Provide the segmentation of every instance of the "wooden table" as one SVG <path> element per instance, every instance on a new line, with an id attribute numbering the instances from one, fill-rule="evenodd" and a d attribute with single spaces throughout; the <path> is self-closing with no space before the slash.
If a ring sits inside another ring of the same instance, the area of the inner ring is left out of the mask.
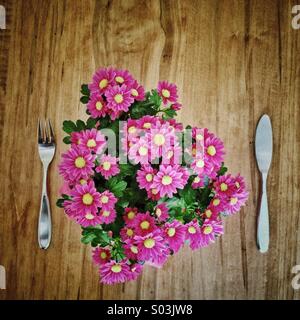
<path id="1" fill-rule="evenodd" d="M 18 1 L 0 0 L 7 10 L 7 30 L 0 30 L 0 121 L 1 155 L 0 263 L 7 269 L 7 290 L 0 290 L 0 299 L 241 299 L 300 299 L 300 292 L 292 289 L 292 267 L 300 262 L 299 180 L 300 174 L 300 128 L 299 124 L 300 86 L 300 31 L 291 28 L 292 8 L 298 1 L 236 1 L 232 0 L 180 1 L 86 1 L 30 0 Z M 194 252 L 186 248 L 170 260 L 163 269 L 146 268 L 138 281 L 112 287 L 99 285 L 97 269 L 92 265 L 90 248 L 80 244 L 80 227 L 69 220 L 55 204 L 60 182 L 57 169 L 60 155 L 67 148 L 59 141 L 55 158 L 50 169 L 53 241 L 48 251 L 38 249 L 36 232 L 40 199 L 42 172 L 37 150 L 36 129 L 38 117 L 50 117 L 54 123 L 57 140 L 61 141 L 63 134 L 61 127 L 63 120 L 84 118 L 84 107 L 79 103 L 81 83 L 88 83 L 95 68 L 108 65 L 127 68 L 149 89 L 155 87 L 158 79 L 166 79 L 178 84 L 184 108 L 178 119 L 184 123 L 209 128 L 223 139 L 227 150 L 226 163 L 232 173 L 241 172 L 246 178 L 250 194 L 247 207 L 237 215 L 226 219 L 224 236 L 213 246 Z M 274 155 L 268 183 L 271 231 L 271 246 L 268 254 L 262 255 L 257 251 L 255 237 L 259 181 L 253 150 L 253 142 L 256 122 L 263 113 L 271 115 L 274 131 Z"/>

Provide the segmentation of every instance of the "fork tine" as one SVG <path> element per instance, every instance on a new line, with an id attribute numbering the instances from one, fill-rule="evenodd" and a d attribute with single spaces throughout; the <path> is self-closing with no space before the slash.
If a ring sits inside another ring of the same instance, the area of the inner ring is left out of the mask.
<path id="1" fill-rule="evenodd" d="M 43 130 L 40 119 L 38 119 L 38 143 L 43 143 Z"/>
<path id="2" fill-rule="evenodd" d="M 53 144 L 54 140 L 55 142 L 53 129 L 50 119 L 48 119 L 49 131 L 50 136 L 50 140 Z"/>

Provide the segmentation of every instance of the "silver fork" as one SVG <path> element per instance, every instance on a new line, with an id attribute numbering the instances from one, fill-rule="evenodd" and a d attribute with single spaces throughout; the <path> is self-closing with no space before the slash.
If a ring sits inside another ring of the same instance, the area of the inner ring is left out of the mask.
<path id="1" fill-rule="evenodd" d="M 43 125 L 40 120 L 38 120 L 38 149 L 40 158 L 43 165 L 43 180 L 41 200 L 40 210 L 39 214 L 38 233 L 38 239 L 39 247 L 46 250 L 49 246 L 51 241 L 51 233 L 52 229 L 51 218 L 51 214 L 48 195 L 47 194 L 47 176 L 48 168 L 54 156 L 55 152 L 55 143 L 53 130 L 50 120 Z"/>

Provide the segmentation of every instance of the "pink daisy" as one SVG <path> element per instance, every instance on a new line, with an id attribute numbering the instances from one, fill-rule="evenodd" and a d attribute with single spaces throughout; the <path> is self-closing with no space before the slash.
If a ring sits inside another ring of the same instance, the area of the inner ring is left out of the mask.
<path id="1" fill-rule="evenodd" d="M 168 208 L 165 203 L 162 203 L 157 205 L 154 211 L 155 216 L 159 222 L 161 222 L 166 221 L 169 217 Z"/>
<path id="2" fill-rule="evenodd" d="M 165 224 L 164 226 L 164 230 L 166 239 L 169 246 L 176 254 L 184 243 L 186 231 L 184 225 L 175 219 L 174 221 Z"/>
<path id="3" fill-rule="evenodd" d="M 185 239 L 189 241 L 191 249 L 195 250 L 196 249 L 200 247 L 201 235 L 201 231 L 199 227 L 199 225 L 196 219 L 192 221 L 185 225 L 185 231 L 186 231 L 185 235 Z"/>
<path id="4" fill-rule="evenodd" d="M 115 221 L 117 214 L 116 216 L 116 212 L 114 208 L 108 208 L 104 209 L 101 209 L 99 213 L 99 216 L 101 223 L 108 224 L 109 224 Z"/>
<path id="5" fill-rule="evenodd" d="M 109 261 L 111 256 L 110 253 L 109 249 L 98 247 L 93 250 L 93 253 L 92 257 L 95 264 L 100 265 L 107 263 Z"/>
<path id="6" fill-rule="evenodd" d="M 93 76 L 93 80 L 91 84 L 90 83 L 88 87 L 92 94 L 95 93 L 101 93 L 99 94 L 105 93 L 105 92 L 114 82 L 115 75 L 115 71 L 111 68 L 103 68 L 96 71 L 96 72 Z"/>
<path id="7" fill-rule="evenodd" d="M 163 123 L 168 123 L 170 127 L 175 128 L 173 129 L 181 131 L 183 130 L 183 126 L 182 123 L 178 123 L 175 119 L 169 119 L 167 120 L 163 120 Z"/>
<path id="8" fill-rule="evenodd" d="M 146 213 L 138 213 L 135 218 L 133 226 L 137 235 L 141 235 L 142 236 L 147 234 L 151 232 L 156 229 L 155 220 L 148 212 Z"/>
<path id="9" fill-rule="evenodd" d="M 232 194 L 235 190 L 235 186 L 234 182 L 235 182 L 231 175 L 229 174 L 230 175 L 225 175 L 218 177 L 214 184 L 213 183 L 216 193 L 222 198 L 226 198 Z"/>
<path id="10" fill-rule="evenodd" d="M 162 236 L 161 231 L 157 229 L 157 230 L 154 231 L 144 236 L 135 236 L 134 239 L 136 241 L 138 249 L 138 259 L 141 260 L 150 260 L 157 259 L 158 256 L 163 255 L 161 254 L 165 252 L 165 247 L 164 240 Z"/>
<path id="11" fill-rule="evenodd" d="M 96 172 L 101 173 L 101 175 L 103 175 L 105 179 L 108 179 L 113 176 L 117 175 L 120 171 L 120 170 L 117 163 L 118 161 L 119 160 L 115 157 L 108 155 L 102 155 L 99 166 L 96 167 Z"/>
<path id="12" fill-rule="evenodd" d="M 156 255 L 149 260 L 147 260 L 146 264 L 152 266 L 156 268 L 161 268 L 166 262 L 170 254 L 170 250 L 166 247 L 163 247 L 158 255 Z"/>
<path id="13" fill-rule="evenodd" d="M 128 156 L 129 160 L 136 164 L 140 163 L 141 164 L 148 164 L 150 159 L 150 151 L 148 141 L 143 138 L 141 138 L 134 144 L 129 148 Z"/>
<path id="14" fill-rule="evenodd" d="M 130 272 L 129 279 L 132 280 L 136 280 L 141 273 L 143 269 L 143 265 L 142 265 L 138 263 L 135 263 L 130 265 L 130 269 L 131 273 Z"/>
<path id="15" fill-rule="evenodd" d="M 132 239 L 127 239 L 123 245 L 124 251 L 125 254 L 127 258 L 133 260 L 137 260 L 137 258 L 139 250 L 134 240 Z"/>
<path id="16" fill-rule="evenodd" d="M 203 247 L 207 246 L 211 243 L 215 242 L 215 238 L 220 235 L 224 233 L 223 231 L 223 227 L 222 220 L 213 220 L 209 219 L 211 220 L 205 220 L 202 226 L 201 227 L 201 234 L 199 244 L 198 242 L 199 247 Z"/>
<path id="17" fill-rule="evenodd" d="M 83 185 L 77 184 L 72 190 L 71 194 L 73 202 L 72 203 L 72 210 L 76 211 L 79 215 L 86 216 L 84 215 L 89 214 L 93 215 L 97 214 L 98 209 L 100 206 L 100 194 L 97 192 L 95 187 L 94 182 L 90 181 L 89 183 Z M 95 220 L 91 217 L 90 216 L 91 220 Z"/>
<path id="18" fill-rule="evenodd" d="M 67 182 L 68 181 L 72 182 L 77 181 L 81 178 L 87 178 L 93 174 L 94 162 L 96 156 L 91 154 L 88 150 L 85 150 L 77 146 L 73 146 L 72 148 L 62 155 L 62 161 L 59 167 L 59 172 Z"/>
<path id="19" fill-rule="evenodd" d="M 135 81 L 131 74 L 130 74 L 128 70 L 116 69 L 115 72 L 115 76 L 114 80 L 116 84 L 122 86 L 122 85 L 126 85 L 128 87 L 132 87 Z"/>
<path id="20" fill-rule="evenodd" d="M 127 207 L 129 208 L 126 208 L 124 213 L 123 218 L 128 227 L 132 227 L 134 225 L 136 217 L 138 213 L 138 209 L 137 208 L 133 208 Z"/>
<path id="21" fill-rule="evenodd" d="M 209 219 L 216 220 L 219 214 L 219 212 L 215 207 L 210 204 L 204 211 L 201 215 L 202 218 L 205 219 Z"/>
<path id="22" fill-rule="evenodd" d="M 134 101 L 133 97 L 131 96 L 130 89 L 129 89 L 124 85 L 120 86 L 122 87 L 117 86 L 111 87 L 105 92 L 106 100 L 107 98 L 107 108 L 108 108 L 117 112 L 123 111 L 127 112 L 128 111 L 130 106 Z"/>
<path id="23" fill-rule="evenodd" d="M 196 174 L 200 176 L 203 175 L 210 175 L 213 170 L 213 163 L 208 160 L 207 158 L 202 156 L 199 156 L 194 158 L 190 166 Z"/>
<path id="24" fill-rule="evenodd" d="M 163 197 L 167 195 L 170 199 L 173 195 L 173 194 L 177 193 L 177 189 L 183 189 L 185 185 L 186 181 L 183 178 L 183 172 L 178 171 L 172 166 L 160 165 L 158 173 L 154 176 L 152 188 L 156 188 L 159 192 L 160 196 Z"/>
<path id="25" fill-rule="evenodd" d="M 93 226 L 101 224 L 101 220 L 99 216 L 96 213 L 88 212 L 80 216 L 77 216 L 75 219 L 80 225 L 84 227 Z"/>
<path id="26" fill-rule="evenodd" d="M 92 128 L 94 129 L 82 131 L 80 133 L 79 142 L 79 146 L 91 152 L 91 151 L 97 153 L 101 153 L 106 145 L 106 140 L 104 136 L 101 132 L 96 129 Z"/>
<path id="27" fill-rule="evenodd" d="M 214 210 L 215 210 L 219 212 L 221 212 L 225 210 L 226 204 L 226 200 L 220 196 L 216 194 L 211 200 L 210 205 L 213 209 Z"/>
<path id="28" fill-rule="evenodd" d="M 126 226 L 124 227 L 120 230 L 120 235 L 123 242 L 124 242 L 128 239 L 134 239 L 132 238 L 136 235 L 133 227 Z"/>
<path id="29" fill-rule="evenodd" d="M 204 187 L 205 183 L 204 176 L 197 176 L 199 175 L 195 176 L 193 180 L 191 185 L 193 189 L 196 189 Z"/>
<path id="30" fill-rule="evenodd" d="M 143 86 L 139 85 L 137 81 L 134 81 L 132 85 L 130 86 L 131 88 L 131 94 L 134 99 L 134 100 L 139 101 L 144 101 L 145 97 L 145 91 Z"/>
<path id="31" fill-rule="evenodd" d="M 174 145 L 169 147 L 162 155 L 161 163 L 164 164 L 181 164 L 182 162 L 182 158 L 183 154 L 182 153 L 182 149 L 178 143 L 177 143 Z"/>
<path id="32" fill-rule="evenodd" d="M 137 120 L 137 125 L 139 129 L 146 130 L 150 130 L 150 129 L 155 127 L 157 121 L 157 117 L 153 116 L 151 116 L 147 115 Z"/>
<path id="33" fill-rule="evenodd" d="M 126 281 L 130 278 L 131 273 L 130 268 L 125 259 L 119 262 L 113 260 L 109 262 L 100 266 L 100 272 L 101 282 L 105 284 L 110 284 L 122 283 Z"/>
<path id="34" fill-rule="evenodd" d="M 151 165 L 145 165 L 141 167 L 141 169 L 137 171 L 136 179 L 141 189 L 146 189 L 148 192 L 151 188 L 153 183 L 154 177 L 157 171 L 158 170 L 154 169 Z"/>
<path id="35" fill-rule="evenodd" d="M 117 201 L 117 199 L 114 195 L 114 194 L 107 190 L 100 194 L 100 205 L 103 210 L 108 210 L 113 209 Z"/>
<path id="36" fill-rule="evenodd" d="M 147 194 L 148 198 L 154 201 L 158 201 L 161 197 L 160 196 L 159 190 L 156 188 L 149 188 L 151 189 L 147 190 Z"/>
<path id="37" fill-rule="evenodd" d="M 224 145 L 222 141 L 219 138 L 215 137 L 209 137 L 204 140 L 205 152 L 208 162 L 212 162 L 215 166 L 220 166 L 222 162 L 224 159 L 224 153 L 225 155 L 224 149 Z"/>
<path id="38" fill-rule="evenodd" d="M 248 198 L 248 192 L 246 191 L 242 191 L 234 193 L 230 196 L 226 205 L 225 206 L 225 210 L 228 215 L 233 214 L 239 211 L 240 211 L 241 207 L 244 206 Z"/>
<path id="39" fill-rule="evenodd" d="M 71 135 L 71 140 L 70 138 L 72 146 L 72 147 L 75 146 L 76 146 L 80 145 L 81 141 L 80 142 L 81 136 L 81 132 L 77 132 L 76 130 L 76 132 L 72 132 Z"/>
<path id="40" fill-rule="evenodd" d="M 166 81 L 161 81 L 158 83 L 158 87 L 157 89 L 159 94 L 163 100 L 163 103 L 166 104 L 169 102 L 174 103 L 178 102 L 177 101 L 178 96 L 177 93 L 177 86 L 174 84 L 170 83 Z"/>
<path id="41" fill-rule="evenodd" d="M 182 108 L 182 104 L 181 104 L 177 102 L 178 103 L 175 103 L 171 105 L 171 109 L 175 110 L 173 111 L 178 111 Z"/>
<path id="42" fill-rule="evenodd" d="M 87 109 L 89 112 L 92 118 L 94 118 L 105 117 L 107 114 L 107 109 L 106 104 L 101 95 L 97 93 L 96 93 L 91 96 L 89 101 L 87 105 Z"/>

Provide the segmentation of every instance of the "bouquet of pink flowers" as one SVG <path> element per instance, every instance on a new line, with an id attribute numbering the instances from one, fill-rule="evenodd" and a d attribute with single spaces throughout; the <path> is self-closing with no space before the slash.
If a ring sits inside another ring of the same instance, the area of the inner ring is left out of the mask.
<path id="1" fill-rule="evenodd" d="M 221 140 L 208 130 L 189 126 L 185 127 L 173 119 L 182 105 L 178 102 L 177 86 L 166 81 L 159 82 L 157 88 L 147 93 L 128 71 L 111 68 L 104 68 L 97 71 L 89 85 L 81 85 L 81 102 L 87 105 L 88 121 L 64 121 L 63 129 L 68 135 L 62 140 L 71 147 L 62 157 L 59 171 L 65 182 L 61 191 L 61 197 L 56 204 L 64 209 L 67 215 L 82 226 L 82 242 L 93 246 L 93 260 L 99 267 L 101 281 L 106 284 L 114 284 L 136 279 L 141 272 L 145 263 L 160 267 L 166 262 L 169 256 L 177 252 L 186 241 L 193 250 L 210 245 L 223 233 L 222 217 L 236 213 L 245 204 L 248 195 L 244 180 L 240 175 L 234 176 L 228 174 L 223 162 L 224 156 L 224 146 Z"/>

